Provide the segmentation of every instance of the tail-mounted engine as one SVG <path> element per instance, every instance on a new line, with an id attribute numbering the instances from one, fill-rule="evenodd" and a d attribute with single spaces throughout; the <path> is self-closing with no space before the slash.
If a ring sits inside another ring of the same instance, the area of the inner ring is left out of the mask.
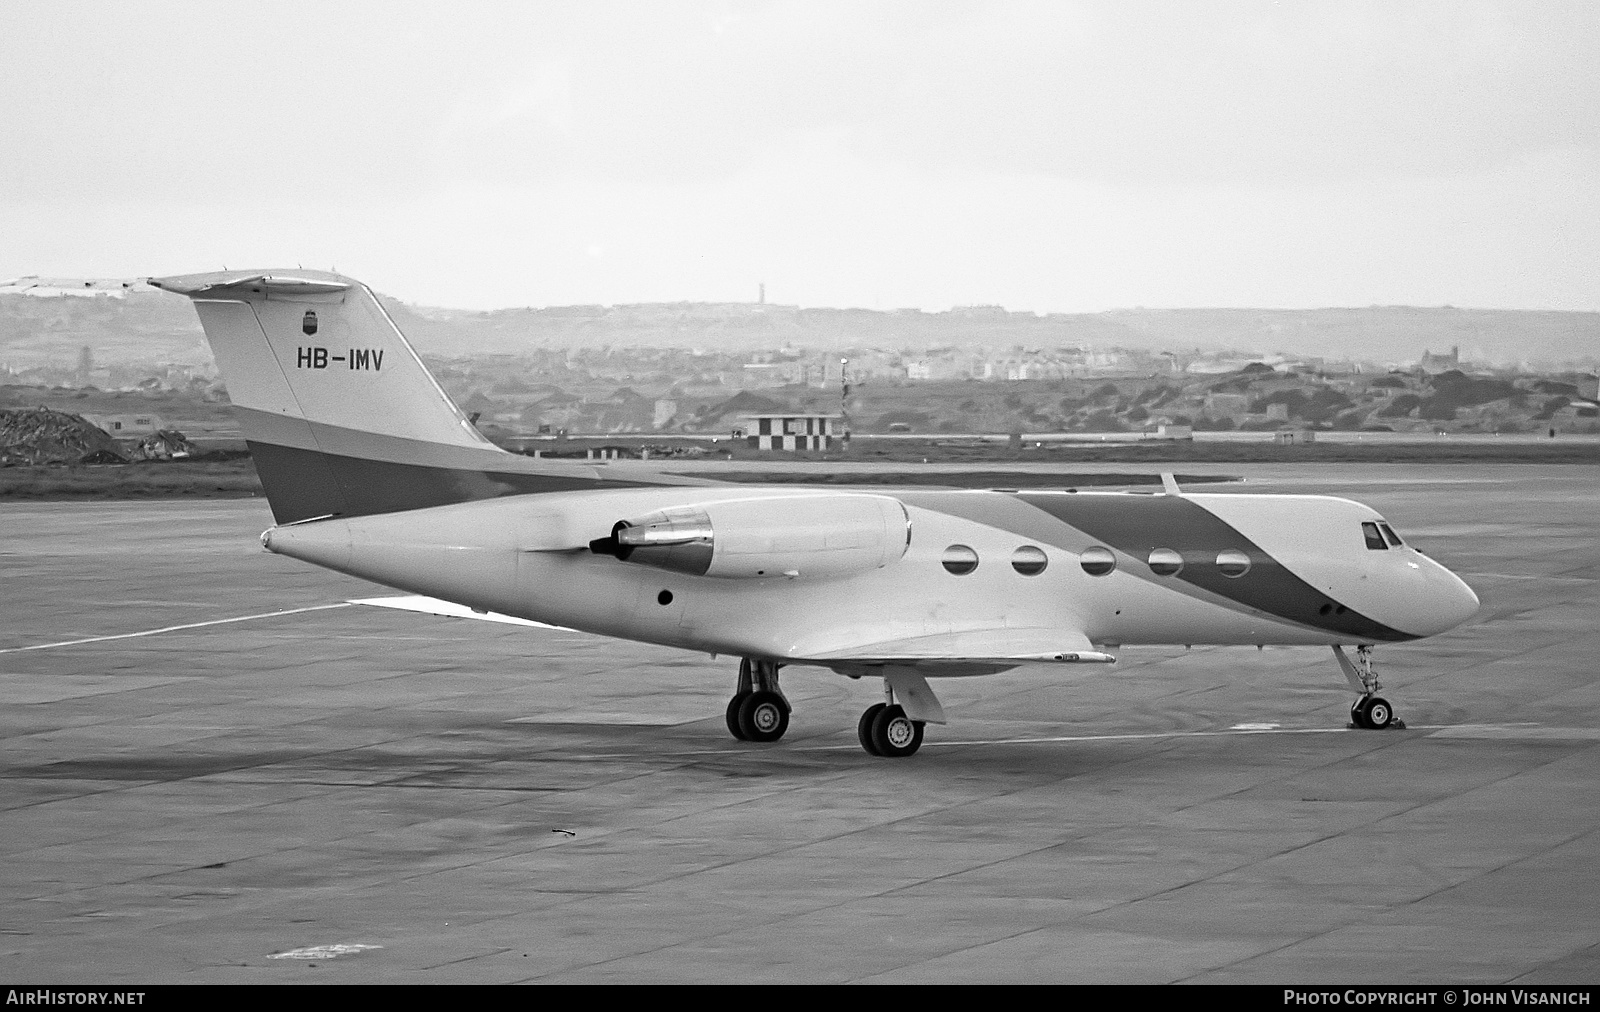
<path id="1" fill-rule="evenodd" d="M 823 494 L 739 499 L 670 507 L 637 518 L 617 521 L 610 536 L 592 541 L 589 550 L 628 562 L 695 575 L 744 579 L 837 577 L 878 569 L 902 557 L 910 544 L 911 526 L 908 512 L 900 501 L 886 496 L 855 494 Z"/>

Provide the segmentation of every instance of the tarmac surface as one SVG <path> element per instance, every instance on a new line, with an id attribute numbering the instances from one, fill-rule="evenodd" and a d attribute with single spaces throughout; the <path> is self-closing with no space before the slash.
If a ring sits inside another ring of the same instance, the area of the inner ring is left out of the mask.
<path id="1" fill-rule="evenodd" d="M 389 592 L 260 551 L 255 535 L 271 523 L 262 501 L 0 504 L 0 980 L 13 983 L 666 981 L 1466 983 L 1596 983 L 1600 971 L 1600 469 L 1578 466 L 1239 466 L 1216 469 L 1251 479 L 1235 491 L 1330 491 L 1374 504 L 1415 544 L 1468 579 L 1485 603 L 1476 622 L 1438 638 L 1377 650 L 1381 676 L 1407 730 L 1348 730 L 1349 691 L 1327 649 L 1127 648 L 1113 671 L 1040 668 L 936 683 L 950 717 L 910 760 L 873 759 L 855 744 L 854 722 L 879 687 L 806 668 L 783 672 L 796 708 L 788 737 L 772 746 L 735 743 L 722 724 L 737 661 L 541 629 L 415 615 L 342 603 Z"/>

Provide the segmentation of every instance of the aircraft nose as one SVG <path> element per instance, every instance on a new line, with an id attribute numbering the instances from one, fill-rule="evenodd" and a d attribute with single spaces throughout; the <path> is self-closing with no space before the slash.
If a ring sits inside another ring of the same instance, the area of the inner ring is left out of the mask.
<path id="1" fill-rule="evenodd" d="M 1451 573 L 1457 585 L 1456 591 L 1454 616 L 1451 627 L 1462 624 L 1474 617 L 1482 606 L 1479 598 L 1470 586 Z"/>
<path id="2" fill-rule="evenodd" d="M 1473 589 L 1451 571 L 1428 559 L 1424 564 L 1427 570 L 1426 591 L 1415 599 L 1414 606 L 1416 610 L 1410 631 L 1422 636 L 1436 635 L 1465 623 L 1477 614 L 1481 602 Z"/>

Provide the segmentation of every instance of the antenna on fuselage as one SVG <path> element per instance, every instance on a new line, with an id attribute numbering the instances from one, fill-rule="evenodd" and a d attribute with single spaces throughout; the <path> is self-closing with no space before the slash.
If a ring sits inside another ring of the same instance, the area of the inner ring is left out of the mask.
<path id="1" fill-rule="evenodd" d="M 1177 482 L 1174 474 L 1170 472 L 1162 472 L 1160 476 L 1164 494 L 1172 496 L 1182 496 L 1183 494 Z"/>

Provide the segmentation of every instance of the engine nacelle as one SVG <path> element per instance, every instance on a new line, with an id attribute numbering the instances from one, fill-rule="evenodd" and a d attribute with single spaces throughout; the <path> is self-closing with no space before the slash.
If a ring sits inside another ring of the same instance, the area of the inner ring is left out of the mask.
<path id="1" fill-rule="evenodd" d="M 617 522 L 610 537 L 591 541 L 590 550 L 630 562 L 695 575 L 723 578 L 820 578 L 845 576 L 880 568 L 904 556 L 912 535 L 909 515 L 903 504 L 888 496 L 834 493 L 724 500 L 662 509 L 642 517 Z"/>

